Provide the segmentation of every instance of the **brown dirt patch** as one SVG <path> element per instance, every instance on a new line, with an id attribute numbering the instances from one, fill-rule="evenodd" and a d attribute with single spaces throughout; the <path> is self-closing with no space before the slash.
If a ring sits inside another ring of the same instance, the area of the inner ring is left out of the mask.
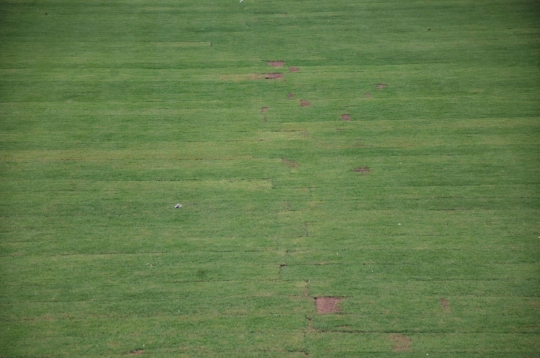
<path id="1" fill-rule="evenodd" d="M 365 96 L 365 97 L 369 99 L 370 98 L 372 97 L 370 93 L 366 93 Z"/>
<path id="2" fill-rule="evenodd" d="M 265 116 L 263 120 L 266 124 L 268 121 L 267 116 L 266 118 Z"/>
<path id="3" fill-rule="evenodd" d="M 139 355 L 143 354 L 144 351 L 142 349 L 139 349 L 132 351 L 128 354 L 133 355 Z"/>
<path id="4" fill-rule="evenodd" d="M 335 313 L 339 311 L 339 307 L 338 306 L 341 300 L 342 299 L 340 299 L 336 297 L 316 297 L 315 300 L 316 307 L 319 314 L 324 314 Z"/>
<path id="5" fill-rule="evenodd" d="M 297 162 L 290 160 L 289 160 L 286 158 L 282 158 L 282 162 L 286 165 L 291 168 L 295 167 L 299 167 L 299 164 Z"/>
<path id="6" fill-rule="evenodd" d="M 451 311 L 449 304 L 449 302 L 444 298 L 443 297 L 440 301 L 441 307 L 442 307 L 444 312 L 446 313 L 450 313 Z"/>
<path id="7" fill-rule="evenodd" d="M 343 114 L 342 113 L 341 118 L 346 121 L 350 121 L 351 120 L 351 116 L 348 114 Z"/>
<path id="8" fill-rule="evenodd" d="M 261 109 L 261 113 L 264 113 L 270 109 L 267 107 L 262 107 Z"/>
<path id="9" fill-rule="evenodd" d="M 388 84 L 378 84 L 375 86 L 379 89 L 382 89 L 388 86 L 386 85 Z"/>
<path id="10" fill-rule="evenodd" d="M 394 346 L 393 351 L 396 352 L 401 352 L 410 351 L 411 349 L 411 339 L 408 337 L 398 334 L 392 336 L 392 341 L 394 342 Z"/>
<path id="11" fill-rule="evenodd" d="M 300 69 L 297 67 L 290 67 L 289 70 L 291 72 L 299 72 Z"/>
<path id="12" fill-rule="evenodd" d="M 294 97 L 294 94 L 292 93 L 288 93 L 288 97 L 289 99 Z"/>
<path id="13" fill-rule="evenodd" d="M 278 60 L 280 61 L 269 61 L 267 62 L 270 66 L 278 68 L 278 67 L 282 67 L 285 63 L 286 62 L 282 61 Z"/>
<path id="14" fill-rule="evenodd" d="M 281 73 L 267 73 L 269 74 L 265 74 L 264 77 L 266 79 L 279 79 L 283 78 L 283 74 Z"/>
<path id="15" fill-rule="evenodd" d="M 311 106 L 311 102 L 310 102 L 306 100 L 302 99 L 300 102 L 301 107 Z"/>
<path id="16" fill-rule="evenodd" d="M 354 169 L 354 172 L 357 172 L 368 173 L 372 170 L 368 167 L 358 167 Z"/>

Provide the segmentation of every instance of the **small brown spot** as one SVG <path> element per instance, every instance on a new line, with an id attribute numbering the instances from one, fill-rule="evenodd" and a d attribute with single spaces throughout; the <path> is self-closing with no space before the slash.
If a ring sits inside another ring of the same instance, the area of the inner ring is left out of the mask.
<path id="1" fill-rule="evenodd" d="M 283 66 L 285 62 L 283 61 L 269 61 L 267 62 L 270 66 L 275 67 L 281 67 Z"/>
<path id="2" fill-rule="evenodd" d="M 299 68 L 297 67 L 290 67 L 289 70 L 291 72 L 298 72 L 299 70 Z"/>
<path id="3" fill-rule="evenodd" d="M 268 111 L 269 108 L 267 107 L 262 107 L 261 109 L 261 113 L 266 113 L 264 112 Z"/>
<path id="4" fill-rule="evenodd" d="M 306 100 L 302 99 L 300 102 L 301 107 L 311 106 L 311 102 L 310 102 Z"/>
<path id="5" fill-rule="evenodd" d="M 386 85 L 388 84 L 378 84 L 375 86 L 379 89 L 382 89 L 388 86 Z"/>
<path id="6" fill-rule="evenodd" d="M 346 121 L 350 121 L 351 120 L 351 116 L 348 114 L 343 114 L 342 113 L 341 118 Z"/>
<path id="7" fill-rule="evenodd" d="M 291 168 L 295 167 L 299 167 L 299 164 L 296 162 L 291 160 L 285 159 L 287 158 L 282 158 L 282 162 L 286 165 Z"/>
<path id="8" fill-rule="evenodd" d="M 283 77 L 283 74 L 281 73 L 267 73 L 269 74 L 265 74 L 264 77 L 266 79 L 279 79 Z"/>
<path id="9" fill-rule="evenodd" d="M 132 351 L 128 354 L 133 355 L 139 355 L 143 354 L 144 351 L 142 349 L 139 349 Z"/>
<path id="10" fill-rule="evenodd" d="M 354 172 L 356 172 L 369 173 L 371 171 L 369 167 L 358 167 L 354 169 Z"/>
<path id="11" fill-rule="evenodd" d="M 443 297 L 440 301 L 440 303 L 442 307 L 444 312 L 446 313 L 450 313 L 451 311 L 449 304 L 449 302 L 444 298 Z"/>
<path id="12" fill-rule="evenodd" d="M 370 93 L 366 93 L 365 96 L 365 97 L 369 99 L 370 98 L 372 97 Z"/>
<path id="13" fill-rule="evenodd" d="M 411 349 L 411 339 L 408 337 L 398 334 L 392 336 L 392 339 L 394 343 L 394 346 L 393 351 L 396 352 L 401 352 L 410 351 Z"/>
<path id="14" fill-rule="evenodd" d="M 338 306 L 341 300 L 342 299 L 340 299 L 336 297 L 316 297 L 315 300 L 316 307 L 319 314 L 324 314 L 335 313 L 339 311 L 339 307 Z"/>
<path id="15" fill-rule="evenodd" d="M 288 93 L 288 97 L 289 99 L 294 97 L 294 94 L 292 93 Z"/>
<path id="16" fill-rule="evenodd" d="M 268 121 L 267 116 L 266 118 L 265 116 L 263 120 L 266 124 Z"/>

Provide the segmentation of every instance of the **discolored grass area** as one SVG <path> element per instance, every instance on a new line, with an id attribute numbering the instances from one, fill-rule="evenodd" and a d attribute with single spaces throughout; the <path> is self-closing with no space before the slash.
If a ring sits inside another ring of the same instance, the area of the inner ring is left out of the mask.
<path id="1" fill-rule="evenodd" d="M 224 357 L 386 357 L 390 356 L 479 357 L 536 357 L 540 352 L 539 247 L 539 131 L 539 6 L 524 0 L 486 1 L 254 1 L 48 1 L 4 1 L 0 3 L 0 357 Z"/>

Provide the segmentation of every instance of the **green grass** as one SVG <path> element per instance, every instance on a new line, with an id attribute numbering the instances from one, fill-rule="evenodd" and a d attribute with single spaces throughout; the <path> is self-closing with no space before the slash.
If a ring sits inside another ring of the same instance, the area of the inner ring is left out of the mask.
<path id="1" fill-rule="evenodd" d="M 540 7 L 533 1 L 515 0 L 327 1 L 244 0 L 191 2 L 183 0 L 127 1 L 5 1 L 0 3 L 0 357 L 126 357 L 139 350 L 147 357 L 246 356 L 275 357 L 536 357 L 540 352 L 539 116 Z M 342 297 L 339 313 L 318 315 L 314 297 Z M 264 80 L 264 73 L 283 72 L 283 79 Z M 268 60 L 286 61 L 283 68 L 269 67 Z M 303 98 L 312 106 L 299 106 Z M 369 172 L 354 171 L 369 166 Z"/>

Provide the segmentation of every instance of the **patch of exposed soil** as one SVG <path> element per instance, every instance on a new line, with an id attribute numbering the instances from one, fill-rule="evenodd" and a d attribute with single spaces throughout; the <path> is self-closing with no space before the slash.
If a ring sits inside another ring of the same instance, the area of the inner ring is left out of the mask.
<path id="1" fill-rule="evenodd" d="M 310 102 L 306 100 L 301 100 L 300 103 L 301 107 L 311 106 L 311 102 Z"/>
<path id="2" fill-rule="evenodd" d="M 282 158 L 282 162 L 286 165 L 291 168 L 295 167 L 299 167 L 300 165 L 296 162 L 291 160 L 285 159 L 287 158 Z"/>
<path id="3" fill-rule="evenodd" d="M 266 113 L 264 112 L 268 111 L 269 108 L 267 107 L 262 107 L 261 109 L 261 113 Z"/>
<path id="4" fill-rule="evenodd" d="M 443 308 L 444 313 L 450 313 L 451 309 L 450 310 L 449 302 L 444 298 L 443 297 L 440 301 L 442 309 Z"/>
<path id="5" fill-rule="evenodd" d="M 133 355 L 139 355 L 143 354 L 144 351 L 142 349 L 139 349 L 132 351 L 128 354 Z"/>
<path id="6" fill-rule="evenodd" d="M 386 85 L 388 84 L 378 84 L 375 86 L 379 89 L 382 89 L 388 86 Z"/>
<path id="7" fill-rule="evenodd" d="M 300 69 L 297 67 L 290 67 L 289 70 L 291 72 L 298 72 Z"/>
<path id="8" fill-rule="evenodd" d="M 270 61 L 266 62 L 271 66 L 274 67 L 281 67 L 286 63 L 283 61 Z"/>
<path id="9" fill-rule="evenodd" d="M 292 93 L 288 93 L 288 97 L 289 99 L 294 97 L 294 94 Z"/>
<path id="10" fill-rule="evenodd" d="M 393 351 L 396 352 L 401 352 L 410 351 L 411 349 L 411 339 L 408 337 L 398 334 L 392 336 L 392 341 L 394 342 L 394 346 Z"/>
<path id="11" fill-rule="evenodd" d="M 371 171 L 369 167 L 358 167 L 354 169 L 354 172 L 356 172 L 369 173 Z"/>
<path id="12" fill-rule="evenodd" d="M 283 78 L 283 74 L 281 73 L 267 73 L 269 74 L 265 74 L 264 77 L 266 79 L 279 79 Z"/>
<path id="13" fill-rule="evenodd" d="M 265 116 L 263 120 L 266 124 L 268 121 L 267 116 L 266 118 Z"/>
<path id="14" fill-rule="evenodd" d="M 339 307 L 338 306 L 341 300 L 342 299 L 340 299 L 336 297 L 316 297 L 315 300 L 316 307 L 319 314 L 324 314 L 335 313 L 339 311 Z"/>
<path id="15" fill-rule="evenodd" d="M 350 121 L 351 120 L 351 116 L 348 114 L 343 114 L 342 113 L 341 118 L 346 121 Z"/>
<path id="16" fill-rule="evenodd" d="M 365 97 L 369 99 L 370 98 L 372 97 L 370 93 L 366 93 L 365 96 Z"/>

